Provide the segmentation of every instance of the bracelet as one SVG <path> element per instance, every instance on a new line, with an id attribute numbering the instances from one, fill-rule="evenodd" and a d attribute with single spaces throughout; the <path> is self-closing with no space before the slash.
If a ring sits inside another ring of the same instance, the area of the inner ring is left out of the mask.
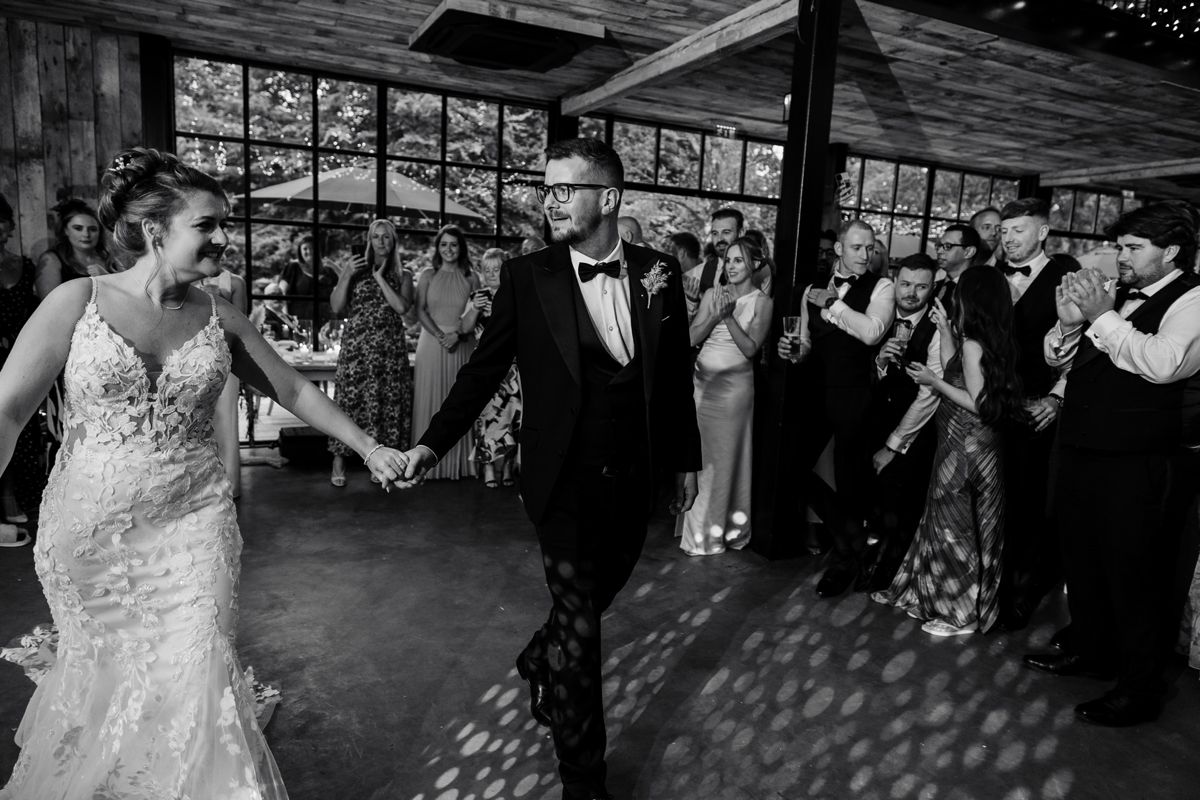
<path id="1" fill-rule="evenodd" d="M 364 464 L 368 463 L 371 456 L 377 451 L 386 445 L 381 444 L 377 444 L 369 451 L 363 459 Z"/>
<path id="2" fill-rule="evenodd" d="M 1055 400 L 1060 409 L 1064 403 L 1064 399 L 1061 395 L 1054 393 L 1050 393 L 1045 397 Z"/>

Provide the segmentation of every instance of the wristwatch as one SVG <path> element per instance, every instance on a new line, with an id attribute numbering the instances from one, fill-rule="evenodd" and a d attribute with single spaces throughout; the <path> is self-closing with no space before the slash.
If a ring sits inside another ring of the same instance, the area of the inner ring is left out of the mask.
<path id="1" fill-rule="evenodd" d="M 1049 393 L 1046 397 L 1055 401 L 1060 409 L 1064 406 L 1064 398 L 1060 395 L 1056 393 Z"/>
<path id="2" fill-rule="evenodd" d="M 836 303 L 839 298 L 835 295 L 832 295 L 826 299 L 823 307 L 826 309 L 831 309 L 832 305 Z"/>

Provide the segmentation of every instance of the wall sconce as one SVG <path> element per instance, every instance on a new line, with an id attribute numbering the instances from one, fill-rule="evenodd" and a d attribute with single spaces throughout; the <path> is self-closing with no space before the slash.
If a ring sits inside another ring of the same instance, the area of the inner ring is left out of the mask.
<path id="1" fill-rule="evenodd" d="M 715 123 L 715 136 L 722 138 L 737 138 L 739 131 L 736 125 L 725 123 Z"/>
<path id="2" fill-rule="evenodd" d="M 785 124 L 789 122 L 790 118 L 791 94 L 790 92 L 783 97 L 783 115 L 782 120 Z"/>

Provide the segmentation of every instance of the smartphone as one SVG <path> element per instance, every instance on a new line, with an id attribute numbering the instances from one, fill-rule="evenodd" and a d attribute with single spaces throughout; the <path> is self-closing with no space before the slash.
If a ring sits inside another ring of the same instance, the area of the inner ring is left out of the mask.
<path id="1" fill-rule="evenodd" d="M 350 248 L 351 255 L 358 257 L 365 257 L 366 246 L 363 244 L 353 244 Z"/>

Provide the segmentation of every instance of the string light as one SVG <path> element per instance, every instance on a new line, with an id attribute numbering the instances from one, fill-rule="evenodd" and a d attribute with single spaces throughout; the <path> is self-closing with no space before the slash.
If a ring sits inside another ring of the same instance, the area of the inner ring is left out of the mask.
<path id="1" fill-rule="evenodd" d="M 1153 2 L 1153 0 L 1097 0 L 1103 5 L 1111 9 L 1138 16 L 1150 22 L 1151 27 L 1166 29 L 1183 39 L 1200 32 L 1200 9 L 1194 1 L 1173 3 Z"/>

